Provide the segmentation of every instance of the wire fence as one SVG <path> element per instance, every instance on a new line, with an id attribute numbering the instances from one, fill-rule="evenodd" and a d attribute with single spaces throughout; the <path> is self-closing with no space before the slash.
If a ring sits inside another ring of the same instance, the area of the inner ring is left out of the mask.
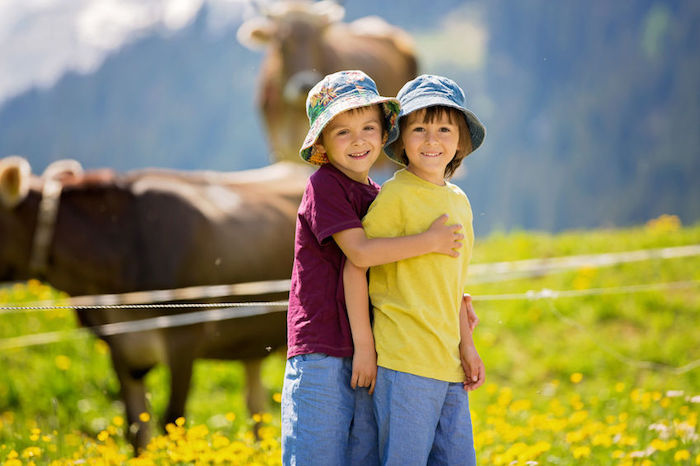
<path id="1" fill-rule="evenodd" d="M 116 322 L 97 326 L 27 335 L 0 339 L 0 351 L 15 350 L 28 347 L 87 337 L 92 334 L 102 337 L 128 333 L 143 332 L 231 319 L 250 317 L 285 311 L 289 301 L 225 303 L 181 303 L 141 304 L 145 298 L 166 300 L 191 298 L 196 295 L 204 295 L 208 298 L 227 296 L 234 294 L 251 295 L 289 291 L 289 280 L 279 280 L 207 287 L 191 287 L 172 290 L 160 290 L 110 295 L 85 296 L 70 299 L 68 304 L 40 302 L 22 306 L 0 306 L 0 315 L 21 311 L 44 311 L 65 309 L 98 310 L 118 310 L 206 308 L 200 311 Z M 611 287 L 565 290 L 554 290 L 546 288 L 519 293 L 480 295 L 473 296 L 472 300 L 485 302 L 523 300 L 547 300 L 548 309 L 557 319 L 587 334 L 599 349 L 625 364 L 639 368 L 659 370 L 680 374 L 700 367 L 700 359 L 678 367 L 630 358 L 600 341 L 589 328 L 560 312 L 554 303 L 557 299 L 695 288 L 700 285 L 700 280 L 671 281 Z M 499 282 L 504 274 L 511 279 L 534 273 L 539 275 L 588 266 L 601 267 L 636 261 L 654 259 L 665 259 L 700 255 L 700 244 L 684 247 L 556 258 L 548 260 L 518 261 L 507 263 L 481 264 L 476 273 L 483 283 L 490 278 Z"/>

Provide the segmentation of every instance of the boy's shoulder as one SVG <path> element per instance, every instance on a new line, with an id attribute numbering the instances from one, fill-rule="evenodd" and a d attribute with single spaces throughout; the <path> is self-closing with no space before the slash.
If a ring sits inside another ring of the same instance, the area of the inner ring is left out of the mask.
<path id="1" fill-rule="evenodd" d="M 457 185 L 448 181 L 446 181 L 446 186 L 454 193 L 466 198 L 467 196 L 465 192 Z"/>
<path id="2" fill-rule="evenodd" d="M 307 195 L 311 195 L 316 196 L 322 194 L 329 195 L 333 195 L 332 193 L 343 191 L 344 186 L 343 179 L 339 175 L 338 171 L 331 168 L 330 164 L 319 167 L 309 178 L 307 184 Z"/>

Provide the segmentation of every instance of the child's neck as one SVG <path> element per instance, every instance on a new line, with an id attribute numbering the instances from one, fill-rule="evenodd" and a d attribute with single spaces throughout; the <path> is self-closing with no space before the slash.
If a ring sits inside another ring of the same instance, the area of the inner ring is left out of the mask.
<path id="1" fill-rule="evenodd" d="M 356 172 L 351 170 L 346 169 L 338 164 L 330 163 L 339 171 L 352 180 L 362 184 L 368 185 L 370 184 L 369 179 L 369 171 Z"/>
<path id="2" fill-rule="evenodd" d="M 428 172 L 416 170 L 410 165 L 405 169 L 414 175 L 430 183 L 434 184 L 438 186 L 445 186 L 446 184 L 443 173 L 432 172 Z"/>

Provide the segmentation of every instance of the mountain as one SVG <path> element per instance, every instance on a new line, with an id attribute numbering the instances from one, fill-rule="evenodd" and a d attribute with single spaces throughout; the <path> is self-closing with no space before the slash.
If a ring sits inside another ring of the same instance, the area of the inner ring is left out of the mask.
<path id="1" fill-rule="evenodd" d="M 466 159 L 463 172 L 453 180 L 467 192 L 474 208 L 476 233 L 515 228 L 557 230 L 640 223 L 664 213 L 677 214 L 686 224 L 700 220 L 700 95 L 700 4 L 694 0 L 618 2 L 478 1 L 444 1 L 437 6 L 416 0 L 397 2 L 346 1 L 348 20 L 374 13 L 409 30 L 417 40 L 423 72 L 446 74 L 461 83 L 467 92 L 469 105 L 488 127 L 485 145 Z M 146 166 L 229 170 L 259 167 L 270 162 L 263 131 L 253 98 L 262 53 L 247 50 L 236 41 L 235 26 L 213 32 L 208 28 L 206 7 L 190 25 L 170 35 L 154 34 L 129 44 L 107 58 L 93 74 L 67 74 L 50 89 L 29 91 L 6 102 L 0 109 L 0 157 L 15 153 L 27 156 L 36 172 L 58 157 L 77 158 L 87 167 L 110 166 L 122 170 Z"/>

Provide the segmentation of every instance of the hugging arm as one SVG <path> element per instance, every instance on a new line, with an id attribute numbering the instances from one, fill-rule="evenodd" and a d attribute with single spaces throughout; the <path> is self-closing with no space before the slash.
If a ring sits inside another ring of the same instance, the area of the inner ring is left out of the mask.
<path id="1" fill-rule="evenodd" d="M 465 237 L 459 230 L 463 227 L 459 224 L 447 225 L 448 215 L 442 215 L 436 219 L 426 231 L 419 234 L 397 237 L 375 238 L 368 238 L 363 228 L 352 228 L 333 234 L 334 239 L 350 262 L 359 267 L 368 267 L 390 263 L 433 252 L 449 255 L 455 257 L 459 256 L 457 249 L 462 246 L 461 240 Z"/>

